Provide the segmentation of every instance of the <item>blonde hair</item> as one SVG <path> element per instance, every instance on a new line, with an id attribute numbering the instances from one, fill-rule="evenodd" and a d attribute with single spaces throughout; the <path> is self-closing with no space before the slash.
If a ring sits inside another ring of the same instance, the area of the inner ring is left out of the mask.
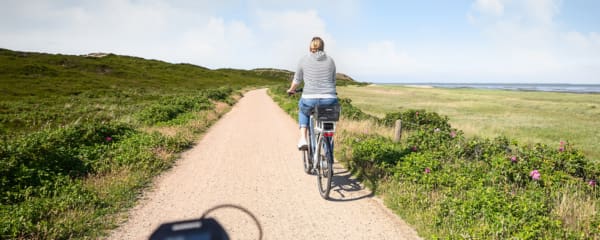
<path id="1" fill-rule="evenodd" d="M 310 50 L 311 52 L 324 51 L 324 41 L 319 37 L 313 37 L 310 44 Z"/>

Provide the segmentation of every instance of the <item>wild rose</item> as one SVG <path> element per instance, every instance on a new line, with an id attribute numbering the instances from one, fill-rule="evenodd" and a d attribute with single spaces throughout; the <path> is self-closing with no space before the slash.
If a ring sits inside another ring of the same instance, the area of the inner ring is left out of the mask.
<path id="1" fill-rule="evenodd" d="M 530 172 L 530 177 L 534 180 L 540 180 L 541 178 L 541 173 L 536 169 Z"/>
<path id="2" fill-rule="evenodd" d="M 425 168 L 425 172 L 424 170 L 425 174 L 428 174 L 432 171 L 428 168 Z"/>
<path id="3" fill-rule="evenodd" d="M 112 141 L 113 140 L 112 137 L 108 136 L 106 138 L 105 136 L 105 141 L 108 142 Z"/>
<path id="4" fill-rule="evenodd" d="M 596 185 L 596 181 L 594 180 L 590 180 L 589 182 L 588 180 L 588 185 L 592 187 L 595 187 Z"/>

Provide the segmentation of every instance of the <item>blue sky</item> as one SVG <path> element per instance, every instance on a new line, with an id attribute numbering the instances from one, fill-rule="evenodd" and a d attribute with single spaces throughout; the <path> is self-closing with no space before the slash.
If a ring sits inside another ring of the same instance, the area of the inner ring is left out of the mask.
<path id="1" fill-rule="evenodd" d="M 92 52 L 107 52 L 162 60 L 175 63 L 184 62 L 212 68 L 243 68 L 273 67 L 293 70 L 301 56 L 307 53 L 309 40 L 316 35 L 322 36 L 326 43 L 326 52 L 335 59 L 339 72 L 347 73 L 360 81 L 377 82 L 484 82 L 507 83 L 521 82 L 532 83 L 600 83 L 600 0 L 460 0 L 385 1 L 337 0 L 326 1 L 252 0 L 197 1 L 139 0 L 55 0 L 5 0 L 0 3 L 0 47 L 14 50 L 72 54 L 84 54 Z"/>

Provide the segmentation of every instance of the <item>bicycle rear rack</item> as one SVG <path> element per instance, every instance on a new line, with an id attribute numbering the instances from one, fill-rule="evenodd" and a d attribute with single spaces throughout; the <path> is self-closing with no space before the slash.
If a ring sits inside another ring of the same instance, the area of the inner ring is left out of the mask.
<path id="1" fill-rule="evenodd" d="M 336 126 L 336 122 L 334 121 L 317 121 L 317 126 L 315 126 L 315 131 L 318 133 L 331 133 L 335 132 Z"/>

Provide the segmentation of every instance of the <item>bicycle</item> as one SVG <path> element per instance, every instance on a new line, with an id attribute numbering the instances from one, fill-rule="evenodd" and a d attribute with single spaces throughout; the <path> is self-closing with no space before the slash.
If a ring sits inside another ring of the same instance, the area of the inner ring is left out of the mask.
<path id="1" fill-rule="evenodd" d="M 320 194 L 324 199 L 328 199 L 332 184 L 334 156 L 333 157 L 334 147 L 334 141 L 333 137 L 336 129 L 336 124 L 339 119 L 341 108 L 339 104 L 331 105 L 316 105 L 310 113 L 307 137 L 307 149 L 302 151 L 302 155 L 304 170 L 307 174 L 317 174 L 317 179 L 318 187 Z M 296 93 L 303 91 L 297 89 Z"/>
<path id="2" fill-rule="evenodd" d="M 328 199 L 332 184 L 334 156 L 333 157 L 334 147 L 334 141 L 333 137 L 335 132 L 336 123 L 339 119 L 340 107 L 339 103 L 332 105 L 316 105 L 310 116 L 308 132 L 309 140 L 309 150 L 304 151 L 303 157 L 305 168 L 305 172 L 311 171 L 317 175 L 318 188 L 321 196 L 325 199 Z"/>

